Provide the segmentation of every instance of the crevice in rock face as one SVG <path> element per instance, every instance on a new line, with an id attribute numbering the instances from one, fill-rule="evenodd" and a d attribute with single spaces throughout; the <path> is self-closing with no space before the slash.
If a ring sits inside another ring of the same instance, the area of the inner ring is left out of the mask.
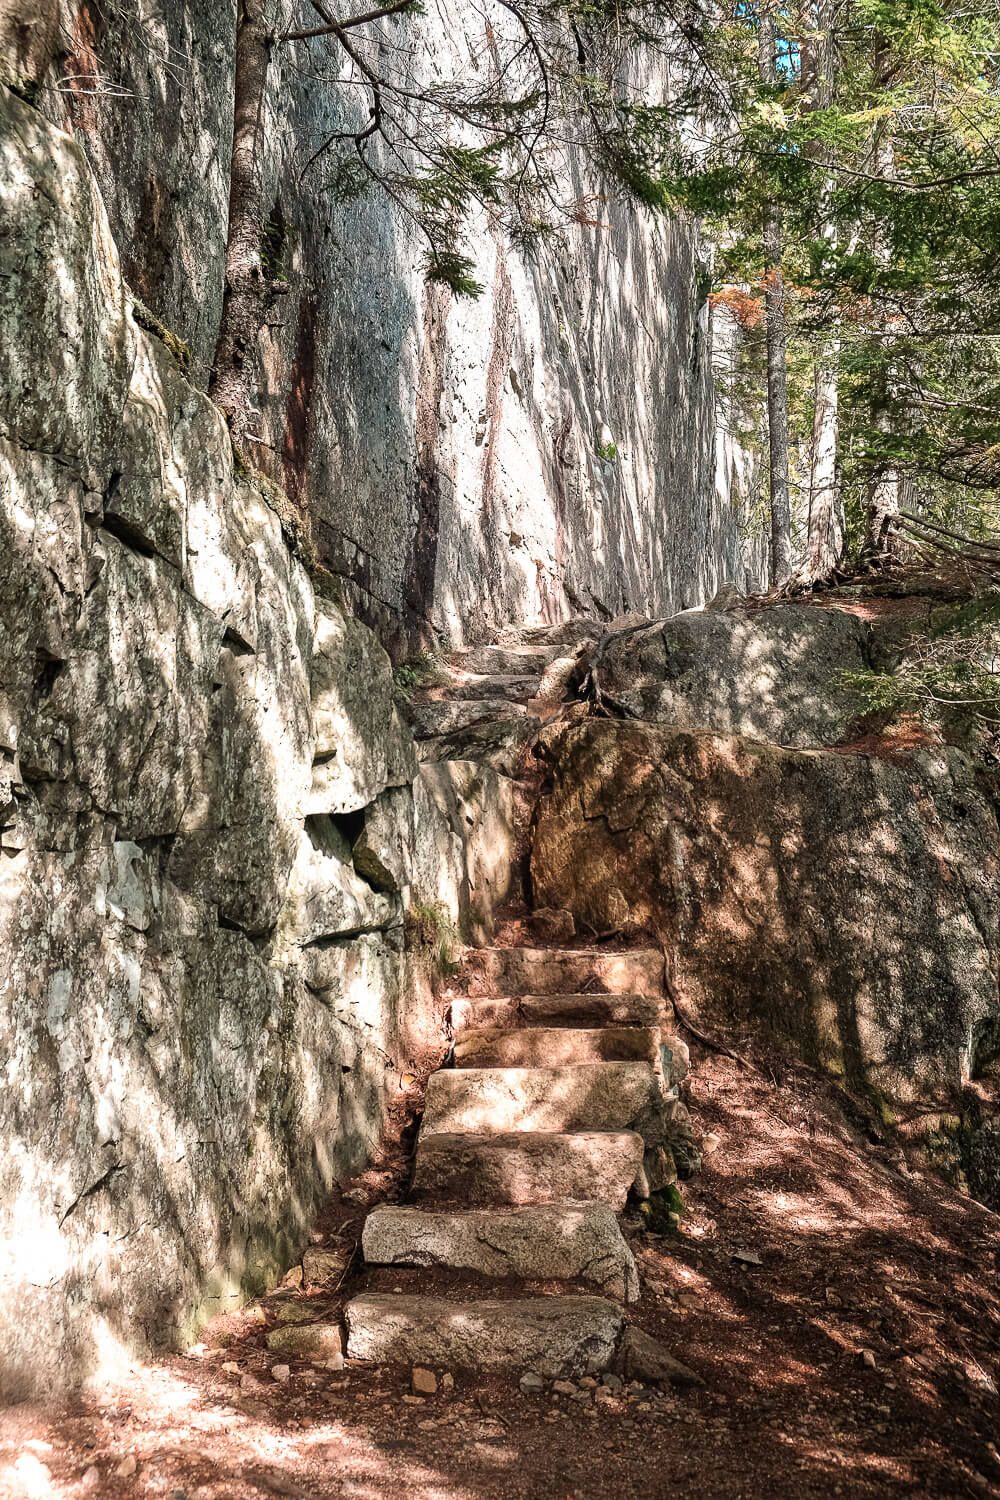
<path id="1" fill-rule="evenodd" d="M 116 1161 L 94 1182 L 80 1193 L 70 1204 L 60 1218 L 60 1227 L 71 1216 L 80 1204 L 100 1191 L 108 1187 L 114 1178 L 125 1169 L 122 1162 Z"/>
<path id="2" fill-rule="evenodd" d="M 300 944 L 300 951 L 320 951 L 341 949 L 350 946 L 356 938 L 368 936 L 385 937 L 394 932 L 402 932 L 401 922 L 397 921 L 387 925 L 360 925 L 332 934 L 325 934 Z"/>
<path id="3" fill-rule="evenodd" d="M 130 550 L 145 558 L 158 556 L 157 550 L 150 540 L 140 528 L 116 513 L 106 511 L 101 519 L 99 529 L 113 537 Z"/>
<path id="4" fill-rule="evenodd" d="M 431 618 L 434 601 L 440 524 L 441 486 L 438 452 L 441 404 L 445 387 L 445 342 L 449 300 L 448 290 L 443 286 L 429 286 L 426 291 L 423 320 L 423 349 L 416 394 L 416 523 L 408 572 L 403 595 L 403 608 L 412 648 L 433 644 L 434 636 Z"/>
<path id="5" fill-rule="evenodd" d="M 217 914 L 217 925 L 220 930 L 240 934 L 255 950 L 260 951 L 266 948 L 274 932 L 274 923 L 266 929 L 255 929 L 247 928 L 219 910 Z"/>
<path id="6" fill-rule="evenodd" d="M 347 812 L 323 815 L 324 819 L 345 842 L 350 854 L 355 873 L 374 893 L 381 895 L 398 895 L 398 884 L 371 849 L 356 848 L 366 829 L 368 806 Z M 307 829 L 314 820 L 308 817 L 306 821 Z M 314 843 L 320 843 L 314 835 Z"/>
<path id="7" fill-rule="evenodd" d="M 290 374 L 289 389 L 286 404 L 282 459 L 285 487 L 293 500 L 301 503 L 306 489 L 309 451 L 310 425 L 316 377 L 318 331 L 318 306 L 315 296 L 303 295 L 299 303 L 295 354 Z M 283 219 L 281 220 L 281 247 L 276 253 L 279 257 L 284 255 L 286 233 Z M 275 214 L 280 214 L 280 204 L 275 205 Z"/>
<path id="8" fill-rule="evenodd" d="M 334 827 L 344 838 L 352 848 L 365 829 L 366 815 L 366 808 L 361 808 L 350 812 L 331 814 L 327 816 Z"/>
<path id="9" fill-rule="evenodd" d="M 46 700 L 50 697 L 56 682 L 66 666 L 66 661 L 53 655 L 42 647 L 35 653 L 38 666 L 33 682 L 33 690 L 36 698 Z"/>
<path id="10" fill-rule="evenodd" d="M 254 650 L 248 643 L 231 625 L 227 625 L 224 631 L 221 649 L 228 650 L 235 656 L 239 657 L 252 656 L 256 654 Z"/>

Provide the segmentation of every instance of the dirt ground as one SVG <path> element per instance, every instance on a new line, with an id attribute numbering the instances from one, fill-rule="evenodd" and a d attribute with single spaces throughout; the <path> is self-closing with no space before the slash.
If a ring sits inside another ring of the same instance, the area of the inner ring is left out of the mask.
<path id="1" fill-rule="evenodd" d="M 519 1393 L 516 1373 L 488 1382 L 454 1371 L 454 1390 L 421 1401 L 410 1394 L 409 1371 L 321 1370 L 292 1363 L 290 1378 L 279 1384 L 263 1336 L 280 1299 L 312 1300 L 293 1290 L 212 1327 L 199 1349 L 136 1369 L 125 1383 L 59 1408 L 17 1407 L 0 1416 L 0 1493 L 5 1497 L 162 1497 L 166 1500 L 217 1500 L 266 1496 L 446 1500 L 702 1497 L 982 1497 L 1000 1495 L 1000 1218 L 905 1165 L 846 1118 L 834 1087 L 800 1067 L 760 1058 L 760 1071 L 696 1047 L 690 1093 L 693 1114 L 710 1147 L 703 1174 L 684 1188 L 687 1205 L 680 1234 L 661 1239 L 626 1221 L 645 1284 L 634 1319 L 662 1338 L 705 1379 L 704 1389 L 616 1396 L 605 1402 Z M 370 1199 L 398 1194 L 407 1169 L 404 1143 L 375 1171 L 331 1205 L 314 1238 L 350 1250 Z M 404 1285 L 399 1272 L 378 1283 L 363 1273 L 313 1304 L 334 1313 L 347 1294 L 367 1285 Z"/>

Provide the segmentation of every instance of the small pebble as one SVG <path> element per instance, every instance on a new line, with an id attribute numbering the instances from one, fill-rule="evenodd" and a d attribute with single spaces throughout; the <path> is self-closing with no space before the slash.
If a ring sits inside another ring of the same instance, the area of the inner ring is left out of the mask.
<path id="1" fill-rule="evenodd" d="M 291 1373 L 290 1368 L 287 1364 L 277 1364 L 272 1367 L 270 1372 L 273 1379 L 279 1383 L 286 1383 L 290 1378 Z"/>
<path id="2" fill-rule="evenodd" d="M 134 1454 L 128 1454 L 119 1464 L 114 1471 L 116 1477 L 123 1478 L 127 1478 L 131 1477 L 136 1473 L 138 1465 Z"/>

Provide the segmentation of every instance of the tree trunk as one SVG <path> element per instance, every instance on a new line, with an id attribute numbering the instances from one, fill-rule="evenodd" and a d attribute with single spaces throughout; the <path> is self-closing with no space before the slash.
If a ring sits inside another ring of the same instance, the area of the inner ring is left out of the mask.
<path id="1" fill-rule="evenodd" d="M 268 301 L 273 292 L 262 265 L 266 218 L 262 174 L 267 79 L 271 57 L 272 39 L 266 16 L 267 0 L 238 0 L 234 93 L 234 119 L 223 309 L 209 391 L 228 419 L 235 449 L 244 453 L 257 412 L 255 406 L 258 389 L 258 343 Z"/>
<path id="2" fill-rule="evenodd" d="M 892 519 L 900 511 L 900 478 L 896 468 L 885 468 L 870 482 L 866 499 L 866 532 L 863 554 L 867 559 L 874 561 L 895 552 L 890 535 Z"/>
<path id="3" fill-rule="evenodd" d="M 809 506 L 805 559 L 800 573 L 804 581 L 813 582 L 830 577 L 842 558 L 845 540 L 845 522 L 838 474 L 839 338 L 835 335 L 821 339 L 816 358 L 814 376 L 814 416 L 810 462 Z M 829 108 L 835 96 L 834 0 L 815 0 L 808 44 L 803 46 L 803 72 L 815 109 Z M 833 246 L 839 236 L 831 212 L 826 212 L 820 233 Z M 822 159 L 822 149 L 814 149 L 814 157 Z M 832 184 L 826 183 L 825 198 Z"/>
<path id="4" fill-rule="evenodd" d="M 814 416 L 810 464 L 808 530 L 803 575 L 810 582 L 830 578 L 842 558 L 845 538 L 845 523 L 838 467 L 839 339 L 825 339 L 817 355 L 814 378 Z"/>
<path id="5" fill-rule="evenodd" d="M 874 560 L 899 549 L 898 542 L 894 549 L 891 537 L 891 521 L 901 508 L 901 477 L 897 466 L 887 462 L 879 467 L 869 482 L 865 499 L 865 517 L 866 527 L 862 556 Z M 893 423 L 889 408 L 893 384 L 892 361 L 888 359 L 873 387 L 876 408 L 875 425 L 878 432 L 887 437 L 892 435 Z M 877 172 L 888 177 L 894 170 L 894 143 L 881 122 L 876 128 L 873 153 Z M 874 244 L 875 257 L 883 264 L 889 259 L 889 248 L 882 233 L 877 231 Z"/>
<path id="6" fill-rule="evenodd" d="M 792 568 L 787 369 L 787 323 L 785 289 L 783 273 L 783 236 L 780 206 L 774 201 L 767 208 L 764 230 L 765 269 L 765 307 L 767 362 L 767 395 L 770 483 L 771 538 L 770 547 L 770 582 L 772 587 L 783 585 L 789 578 Z M 773 12 L 769 5 L 762 5 L 759 26 L 759 56 L 761 80 L 772 87 L 777 83 L 777 66 Z"/>
<path id="7" fill-rule="evenodd" d="M 865 498 L 865 537 L 861 555 L 867 560 L 876 562 L 887 555 L 900 556 L 905 549 L 899 538 L 892 535 L 892 521 L 902 508 L 904 479 L 896 465 L 886 462 L 877 469 L 869 481 Z M 892 418 L 884 407 L 876 413 L 875 425 L 878 431 L 887 436 L 892 435 Z M 887 403 L 892 385 L 892 368 L 883 372 L 879 381 L 879 400 Z"/>

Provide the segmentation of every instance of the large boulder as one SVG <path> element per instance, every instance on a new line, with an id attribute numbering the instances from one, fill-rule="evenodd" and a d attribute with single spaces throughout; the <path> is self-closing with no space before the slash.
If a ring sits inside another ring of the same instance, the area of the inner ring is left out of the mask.
<path id="1" fill-rule="evenodd" d="M 839 674 L 843 670 L 861 671 L 867 666 L 867 629 L 863 621 L 842 611 L 782 603 L 771 607 L 688 611 L 667 620 L 619 631 L 603 641 L 595 669 L 596 683 L 605 706 L 625 716 L 697 731 L 742 735 L 797 747 L 835 743 L 843 738 L 858 710 Z"/>
<path id="2" fill-rule="evenodd" d="M 735 1017 L 758 1018 L 799 1045 L 807 1056 L 861 1085 L 902 1101 L 957 1091 L 989 1065 L 998 1022 L 997 964 L 1000 953 L 1000 840 L 995 793 L 968 758 L 955 748 L 928 748 L 893 761 L 868 754 L 791 750 L 731 737 L 701 736 L 636 723 L 594 719 L 557 732 L 543 746 L 552 786 L 542 799 L 535 827 L 531 866 L 535 900 L 569 909 L 579 923 L 598 931 L 656 932 L 667 948 L 675 988 L 697 1011 L 728 1027 Z"/>

